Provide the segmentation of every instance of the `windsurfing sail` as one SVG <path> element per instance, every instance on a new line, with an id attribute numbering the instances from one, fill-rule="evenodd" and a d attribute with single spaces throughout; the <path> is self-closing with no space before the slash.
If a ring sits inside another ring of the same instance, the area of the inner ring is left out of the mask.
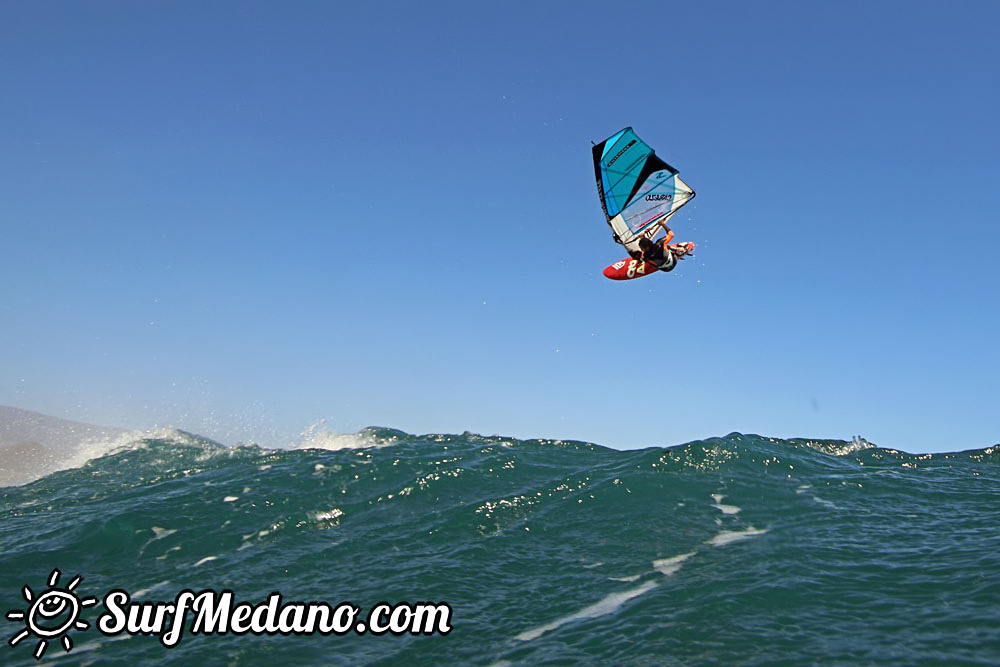
<path id="1" fill-rule="evenodd" d="M 604 212 L 617 241 L 630 250 L 638 250 L 639 237 L 655 235 L 661 226 L 696 194 L 679 176 L 678 171 L 657 156 L 652 148 L 636 135 L 630 126 L 592 147 L 598 192 Z"/>

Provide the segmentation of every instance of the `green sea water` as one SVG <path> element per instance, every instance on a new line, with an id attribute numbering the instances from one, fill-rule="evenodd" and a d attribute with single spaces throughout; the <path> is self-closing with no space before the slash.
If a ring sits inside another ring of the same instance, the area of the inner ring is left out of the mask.
<path id="1" fill-rule="evenodd" d="M 416 436 L 388 429 L 368 429 L 312 449 L 268 450 L 252 446 L 226 447 L 180 431 L 142 439 L 76 467 L 0 493 L 0 664 L 34 664 L 38 643 L 46 643 L 41 661 L 68 665 L 507 664 L 788 664 L 1000 664 L 1000 448 L 919 456 L 869 446 L 863 442 L 784 440 L 737 434 L 666 448 L 620 451 L 580 442 L 457 435 Z M 194 634 L 190 617 L 180 642 L 167 649 L 156 632 L 104 636 L 98 629 L 106 595 L 116 588 L 140 603 L 172 603 L 181 591 L 230 590 L 236 601 L 260 606 L 275 591 L 286 601 L 350 602 L 366 613 L 380 602 L 448 604 L 450 632 L 426 634 Z M 42 622 L 39 600 L 48 591 L 95 603 Z M 58 634 L 49 633 L 71 614 L 77 622 Z"/>

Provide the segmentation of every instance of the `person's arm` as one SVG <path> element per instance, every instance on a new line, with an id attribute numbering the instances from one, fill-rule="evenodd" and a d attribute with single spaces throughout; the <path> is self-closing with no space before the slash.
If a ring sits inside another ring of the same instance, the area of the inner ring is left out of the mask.
<path id="1" fill-rule="evenodd" d="M 674 234 L 672 230 L 668 227 L 665 226 L 666 234 L 666 236 L 663 242 L 665 244 L 669 244 L 670 241 L 674 238 Z"/>

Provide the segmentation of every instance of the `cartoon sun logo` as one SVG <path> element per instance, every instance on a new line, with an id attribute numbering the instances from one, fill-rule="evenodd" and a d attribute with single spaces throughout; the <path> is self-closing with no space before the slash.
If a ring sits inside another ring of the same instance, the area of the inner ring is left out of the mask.
<path id="1" fill-rule="evenodd" d="M 62 645 L 67 653 L 72 649 L 73 643 L 68 634 L 70 629 L 86 630 L 90 626 L 87 622 L 78 619 L 82 608 L 98 604 L 95 597 L 78 598 L 74 590 L 83 578 L 78 575 L 63 589 L 57 588 L 60 575 L 59 569 L 53 569 L 48 581 L 49 589 L 37 596 L 26 585 L 22 590 L 24 598 L 30 605 L 27 610 L 8 610 L 7 619 L 11 621 L 25 621 L 26 627 L 11 638 L 8 643 L 13 646 L 32 634 L 39 638 L 34 655 L 37 661 L 42 658 L 50 639 L 62 638 Z"/>

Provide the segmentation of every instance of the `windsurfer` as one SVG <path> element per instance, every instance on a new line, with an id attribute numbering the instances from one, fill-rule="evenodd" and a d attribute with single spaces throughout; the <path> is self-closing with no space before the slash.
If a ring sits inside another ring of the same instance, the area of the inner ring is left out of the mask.
<path id="1" fill-rule="evenodd" d="M 681 259 L 692 252 L 694 244 L 689 242 L 670 245 L 674 235 L 671 229 L 665 227 L 667 233 L 665 237 L 656 241 L 652 241 L 648 237 L 644 236 L 639 239 L 639 250 L 637 259 L 641 259 L 654 265 L 659 271 L 668 272 L 675 268 L 677 260 Z"/>

